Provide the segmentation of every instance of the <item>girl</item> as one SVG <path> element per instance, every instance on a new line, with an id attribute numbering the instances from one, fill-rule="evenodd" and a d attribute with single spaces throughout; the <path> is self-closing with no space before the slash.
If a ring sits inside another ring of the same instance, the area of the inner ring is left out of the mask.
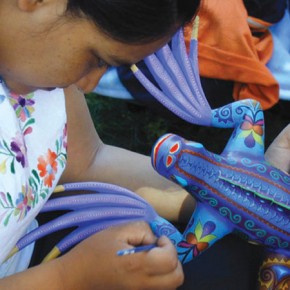
<path id="1" fill-rule="evenodd" d="M 158 176 L 151 168 L 149 158 L 124 150 L 103 144 L 95 131 L 82 93 L 91 91 L 109 66 L 135 63 L 165 44 L 176 30 L 194 16 L 199 4 L 198 0 L 156 0 L 139 1 L 133 0 L 106 1 L 100 0 L 0 0 L 0 47 L 1 103 L 0 108 L 2 117 L 1 134 L 1 190 L 0 259 L 2 276 L 11 276 L 0 280 L 1 289 L 166 289 L 175 289 L 183 282 L 183 273 L 174 248 L 165 236 L 157 241 L 158 247 L 147 253 L 142 253 L 133 257 L 117 257 L 115 251 L 131 246 L 156 242 L 156 238 L 146 223 L 131 224 L 99 233 L 80 244 L 72 251 L 60 258 L 46 264 L 25 270 L 29 262 L 32 250 L 25 250 L 19 257 L 3 262 L 10 250 L 21 236 L 35 226 L 32 222 L 58 182 L 99 181 L 118 184 L 131 189 L 148 199 L 164 217 L 177 220 L 187 194 L 169 182 Z M 165 200 L 169 206 L 165 209 L 159 201 Z M 21 270 L 20 274 L 10 275 Z"/>

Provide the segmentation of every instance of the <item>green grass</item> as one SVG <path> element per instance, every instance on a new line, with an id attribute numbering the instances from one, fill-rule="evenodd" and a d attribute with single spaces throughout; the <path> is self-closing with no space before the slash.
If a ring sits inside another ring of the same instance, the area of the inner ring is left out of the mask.
<path id="1" fill-rule="evenodd" d="M 168 126 L 167 121 L 148 110 L 144 107 L 137 104 L 118 99 L 110 98 L 94 94 L 87 95 L 87 100 L 92 117 L 97 131 L 102 139 L 105 143 L 129 149 L 141 153 L 150 154 L 152 145 L 157 138 L 167 132 Z"/>
<path id="2" fill-rule="evenodd" d="M 97 131 L 104 142 L 108 144 L 114 145 L 148 155 L 151 153 L 151 149 L 156 140 L 165 133 L 175 133 L 187 139 L 196 141 L 202 143 L 209 150 L 220 153 L 224 147 L 230 135 L 231 131 L 215 128 L 207 128 L 186 123 L 177 117 L 161 115 L 152 111 L 148 108 L 135 103 L 117 99 L 105 97 L 93 93 L 86 96 L 88 105 Z"/>

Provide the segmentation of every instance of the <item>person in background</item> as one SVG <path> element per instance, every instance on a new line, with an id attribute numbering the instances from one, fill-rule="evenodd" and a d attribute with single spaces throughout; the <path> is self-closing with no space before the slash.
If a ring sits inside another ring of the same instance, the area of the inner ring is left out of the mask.
<path id="1" fill-rule="evenodd" d="M 261 103 L 265 113 L 266 126 L 265 139 L 267 148 L 277 135 L 289 122 L 289 101 L 281 100 L 279 93 L 279 84 L 272 72 L 268 69 L 267 64 L 271 59 L 274 45 L 271 28 L 281 21 L 290 8 L 289 0 L 254 0 L 224 1 L 222 5 L 217 1 L 210 1 L 204 0 L 198 12 L 200 19 L 198 38 L 198 55 L 201 83 L 208 101 L 212 108 L 217 108 L 237 100 L 248 98 L 254 98 Z M 173 123 L 178 123 L 174 114 L 167 109 L 148 93 L 134 76 L 129 67 L 121 66 L 113 69 L 100 83 L 101 87 L 94 90 L 99 94 L 108 93 L 114 94 L 114 84 L 116 84 L 127 97 L 132 99 L 150 110 L 163 116 Z M 197 127 L 192 127 L 195 133 L 195 140 L 206 144 L 205 136 L 214 134 L 214 138 L 227 140 L 229 136 L 224 131 L 207 129 Z M 216 146 L 209 145 L 209 149 L 220 153 L 224 146 L 224 142 L 217 142 Z M 153 78 L 142 60 L 138 66 L 148 78 Z M 185 28 L 189 40 L 191 26 L 189 22 Z M 272 63 L 274 68 L 280 71 L 277 63 Z M 108 78 L 111 73 L 112 79 Z M 230 13 L 231 17 L 227 17 Z"/>

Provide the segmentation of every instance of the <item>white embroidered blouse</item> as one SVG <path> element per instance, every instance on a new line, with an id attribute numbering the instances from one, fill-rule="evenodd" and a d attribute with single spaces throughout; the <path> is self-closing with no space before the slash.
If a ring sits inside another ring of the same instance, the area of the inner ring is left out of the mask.
<path id="1" fill-rule="evenodd" d="M 9 93 L 1 82 L 0 87 L 0 266 L 6 257 L 19 239 L 27 230 L 52 192 L 58 181 L 65 167 L 66 161 L 67 132 L 66 127 L 66 119 L 65 102 L 63 90 L 59 89 L 50 92 L 44 91 L 39 91 L 23 96 Z"/>

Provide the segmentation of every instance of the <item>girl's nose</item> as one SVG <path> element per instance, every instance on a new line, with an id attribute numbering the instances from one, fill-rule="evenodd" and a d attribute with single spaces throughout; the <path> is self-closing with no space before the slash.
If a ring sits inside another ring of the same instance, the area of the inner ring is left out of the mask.
<path id="1" fill-rule="evenodd" d="M 97 85 L 99 81 L 106 71 L 108 67 L 105 66 L 101 68 L 97 68 L 91 71 L 86 75 L 80 79 L 80 80 L 75 83 L 76 86 L 81 89 L 84 93 L 88 93 L 94 90 L 94 89 Z"/>

